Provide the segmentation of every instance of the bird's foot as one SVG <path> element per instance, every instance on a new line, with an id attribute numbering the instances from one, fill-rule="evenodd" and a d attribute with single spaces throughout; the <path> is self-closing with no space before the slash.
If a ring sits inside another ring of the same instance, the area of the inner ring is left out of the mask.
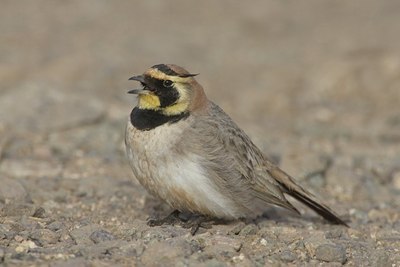
<path id="1" fill-rule="evenodd" d="M 186 221 L 181 221 L 181 227 L 188 229 L 190 228 L 190 233 L 193 235 L 195 235 L 199 229 L 199 228 L 210 229 L 211 229 L 213 224 L 215 224 L 216 221 L 213 218 L 201 215 L 193 215 Z"/>
<path id="2" fill-rule="evenodd" d="M 152 227 L 156 226 L 160 226 L 165 224 L 170 225 L 178 225 L 186 229 L 190 229 L 190 234 L 195 235 L 200 228 L 211 229 L 213 224 L 218 223 L 216 219 L 206 216 L 201 215 L 197 215 L 182 213 L 177 210 L 175 210 L 167 216 L 163 218 L 159 219 L 149 219 L 147 222 L 148 225 Z"/>
<path id="3" fill-rule="evenodd" d="M 173 212 L 166 216 L 167 217 L 157 219 L 149 218 L 147 221 L 147 225 L 149 225 L 151 227 L 164 225 L 165 224 L 170 225 L 174 225 L 182 220 L 179 217 L 180 213 L 178 210 L 174 210 Z"/>

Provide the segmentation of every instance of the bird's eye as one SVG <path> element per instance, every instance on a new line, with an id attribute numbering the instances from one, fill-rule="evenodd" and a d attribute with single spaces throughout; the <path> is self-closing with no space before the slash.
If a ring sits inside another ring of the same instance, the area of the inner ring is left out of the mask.
<path id="1" fill-rule="evenodd" d="M 163 86 L 168 88 L 171 87 L 172 87 L 173 83 L 171 80 L 164 80 L 163 82 Z"/>

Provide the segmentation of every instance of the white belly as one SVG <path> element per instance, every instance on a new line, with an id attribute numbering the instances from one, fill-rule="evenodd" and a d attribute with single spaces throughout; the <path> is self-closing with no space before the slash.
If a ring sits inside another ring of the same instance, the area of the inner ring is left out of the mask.
<path id="1" fill-rule="evenodd" d="M 201 165 L 201 157 L 197 153 L 180 150 L 179 142 L 183 131 L 188 125 L 188 121 L 181 121 L 170 125 L 166 124 L 149 131 L 140 131 L 136 129 L 128 121 L 126 141 L 128 158 L 133 171 L 136 177 L 139 181 L 147 190 L 161 198 L 174 208 L 183 211 L 187 211 L 226 218 L 236 218 L 241 216 L 240 212 L 236 209 L 235 204 L 231 199 L 220 192 L 217 187 L 207 176 L 206 172 Z"/>

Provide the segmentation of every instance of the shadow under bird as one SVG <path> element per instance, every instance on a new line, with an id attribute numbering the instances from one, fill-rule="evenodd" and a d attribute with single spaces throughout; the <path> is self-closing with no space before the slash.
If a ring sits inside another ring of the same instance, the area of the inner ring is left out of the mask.
<path id="1" fill-rule="evenodd" d="M 132 111 L 127 125 L 125 142 L 130 165 L 136 178 L 150 193 L 158 197 L 180 212 L 188 212 L 221 219 L 234 219 L 258 216 L 266 210 L 267 205 L 276 205 L 300 213 L 283 195 L 288 194 L 306 205 L 331 223 L 346 225 L 331 209 L 322 203 L 313 195 L 295 182 L 293 178 L 267 159 L 250 139 L 220 107 L 207 98 L 202 87 L 195 79 L 195 75 L 176 65 L 168 64 L 159 64 L 148 69 L 144 74 L 130 78 L 141 83 L 142 88 L 128 91 L 138 95 L 138 104 Z"/>

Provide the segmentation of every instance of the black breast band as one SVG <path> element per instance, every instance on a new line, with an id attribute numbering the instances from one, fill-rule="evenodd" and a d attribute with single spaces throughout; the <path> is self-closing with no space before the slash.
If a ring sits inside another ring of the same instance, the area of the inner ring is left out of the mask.
<path id="1" fill-rule="evenodd" d="M 169 124 L 175 123 L 183 119 L 185 119 L 189 116 L 189 112 L 185 112 L 175 115 L 169 116 L 165 115 L 158 111 L 153 110 L 141 109 L 135 107 L 132 111 L 130 117 L 131 122 L 134 127 L 140 130 L 150 130 L 162 125 L 166 123 L 171 123 Z"/>

